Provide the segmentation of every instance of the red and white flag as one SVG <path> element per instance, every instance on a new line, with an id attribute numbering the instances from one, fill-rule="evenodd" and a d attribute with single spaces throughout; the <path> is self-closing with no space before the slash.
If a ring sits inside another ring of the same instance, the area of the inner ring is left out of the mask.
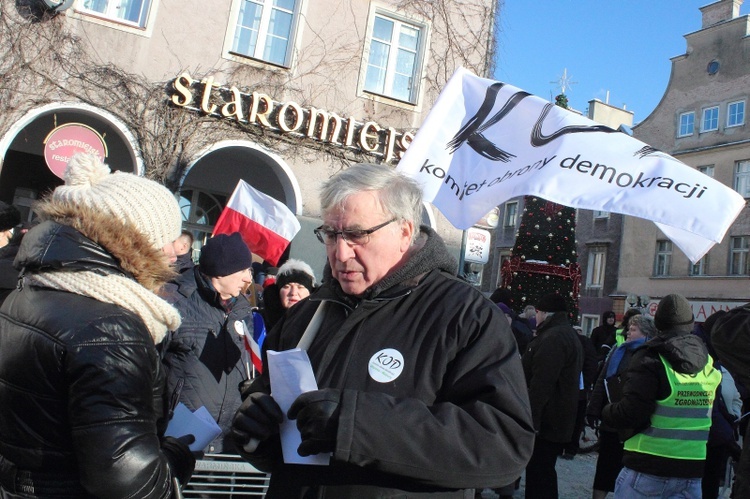
<path id="1" fill-rule="evenodd" d="M 255 189 L 243 180 L 240 180 L 215 225 L 213 235 L 239 233 L 252 252 L 258 255 L 273 265 L 277 265 L 279 259 L 301 227 L 296 217 L 289 208 L 279 201 Z"/>

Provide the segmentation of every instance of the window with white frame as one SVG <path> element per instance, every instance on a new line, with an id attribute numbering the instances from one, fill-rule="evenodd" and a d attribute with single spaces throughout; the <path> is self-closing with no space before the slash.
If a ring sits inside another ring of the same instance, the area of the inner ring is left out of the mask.
<path id="1" fill-rule="evenodd" d="M 602 247 L 594 247 L 589 250 L 586 280 L 586 288 L 602 288 L 604 281 L 604 275 L 606 264 L 606 248 Z"/>
<path id="2" fill-rule="evenodd" d="M 290 67 L 294 33 L 298 16 L 297 12 L 298 0 L 240 0 L 231 51 L 235 53 L 277 65 L 286 67 Z"/>
<path id="3" fill-rule="evenodd" d="M 750 160 L 736 161 L 734 184 L 734 189 L 744 197 L 746 198 L 750 198 Z"/>
<path id="4" fill-rule="evenodd" d="M 739 236 L 731 238 L 730 255 L 730 264 L 729 275 L 746 275 L 750 274 L 748 266 L 749 263 L 748 254 L 750 247 L 750 236 Z"/>
<path id="5" fill-rule="evenodd" d="M 515 227 L 517 222 L 518 210 L 518 202 L 505 202 L 504 211 L 504 220 L 503 227 Z"/>
<path id="6" fill-rule="evenodd" d="M 718 130 L 719 116 L 719 106 L 714 106 L 703 110 L 702 128 L 701 129 L 702 132 L 713 131 Z"/>
<path id="7" fill-rule="evenodd" d="M 93 14 L 112 20 L 139 27 L 145 27 L 148 16 L 151 0 L 84 0 L 78 3 L 76 10 L 86 13 Z"/>
<path id="8" fill-rule="evenodd" d="M 744 117 L 745 101 L 739 101 L 737 102 L 733 102 L 728 104 L 727 109 L 727 127 L 740 126 L 744 124 Z"/>
<path id="9" fill-rule="evenodd" d="M 600 320 L 600 316 L 591 314 L 582 314 L 581 322 L 581 326 L 583 331 L 586 336 L 590 337 L 593 330 L 595 328 L 599 325 Z"/>
<path id="10" fill-rule="evenodd" d="M 363 89 L 369 92 L 412 103 L 417 102 L 421 66 L 424 54 L 424 42 L 426 26 L 404 20 L 383 12 L 377 12 L 373 17 L 368 45 L 366 49 L 366 68 Z"/>
<path id="11" fill-rule="evenodd" d="M 657 242 L 654 269 L 654 276 L 666 276 L 670 275 L 670 271 L 672 254 L 672 242 L 668 240 L 658 240 Z"/>
<path id="12" fill-rule="evenodd" d="M 692 135 L 694 131 L 695 112 L 692 112 L 681 113 L 679 119 L 679 131 L 678 136 L 680 137 Z"/>
<path id="13" fill-rule="evenodd" d="M 690 267 L 689 272 L 691 276 L 702 276 L 707 275 L 708 267 L 708 255 L 706 255 L 697 262 L 695 264 L 691 264 Z"/>
<path id="14" fill-rule="evenodd" d="M 712 178 L 714 177 L 714 172 L 715 170 L 714 165 L 708 165 L 704 166 L 701 166 L 697 167 L 697 170 L 702 173 Z"/>

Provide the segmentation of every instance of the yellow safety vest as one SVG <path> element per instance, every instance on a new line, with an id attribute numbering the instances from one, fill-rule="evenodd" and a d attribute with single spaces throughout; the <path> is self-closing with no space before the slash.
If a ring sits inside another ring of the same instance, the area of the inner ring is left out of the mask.
<path id="1" fill-rule="evenodd" d="M 625 450 L 675 459 L 694 460 L 704 460 L 706 456 L 706 444 L 711 424 L 712 407 L 717 387 L 721 380 L 721 373 L 713 367 L 713 359 L 709 356 L 708 361 L 703 370 L 693 375 L 677 373 L 660 354 L 671 388 L 671 393 L 667 398 L 657 401 L 655 412 L 651 415 L 649 427 L 627 440 L 624 445 Z"/>

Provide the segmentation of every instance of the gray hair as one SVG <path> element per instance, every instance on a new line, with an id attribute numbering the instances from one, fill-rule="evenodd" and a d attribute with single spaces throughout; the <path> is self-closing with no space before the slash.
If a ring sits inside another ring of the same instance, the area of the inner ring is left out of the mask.
<path id="1" fill-rule="evenodd" d="M 351 195 L 366 191 L 378 191 L 381 205 L 383 210 L 399 220 L 410 221 L 414 224 L 414 239 L 418 235 L 422 217 L 422 191 L 420 186 L 415 180 L 402 174 L 387 166 L 374 164 L 362 163 L 352 166 L 334 176 L 323 184 L 320 195 L 321 209 L 325 213 L 342 206 Z"/>
<path id="2" fill-rule="evenodd" d="M 657 329 L 652 318 L 648 316 L 644 315 L 636 315 L 631 317 L 628 323 L 628 326 L 637 326 L 641 331 L 646 338 L 651 338 L 655 337 L 657 333 Z"/>

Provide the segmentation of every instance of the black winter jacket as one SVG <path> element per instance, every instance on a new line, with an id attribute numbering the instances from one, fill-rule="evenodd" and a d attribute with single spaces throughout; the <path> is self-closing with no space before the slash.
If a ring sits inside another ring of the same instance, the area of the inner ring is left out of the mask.
<path id="1" fill-rule="evenodd" d="M 551 442 L 568 443 L 574 430 L 583 362 L 583 349 L 577 333 L 570 324 L 566 312 L 557 312 L 548 316 L 537 328 L 537 335 L 530 343 L 522 358 L 522 362 L 528 388 L 535 430 L 541 438 Z"/>
<path id="2" fill-rule="evenodd" d="M 240 296 L 224 303 L 206 276 L 200 273 L 200 266 L 196 266 L 181 274 L 175 281 L 177 288 L 168 299 L 180 312 L 182 323 L 179 329 L 168 336 L 163 343 L 165 348 L 164 359 L 168 374 L 168 394 L 175 394 L 192 412 L 204 405 L 222 429 L 222 433 L 205 450 L 209 453 L 236 453 L 234 442 L 225 438 L 231 426 L 231 421 L 241 403 L 239 384 L 247 378 L 248 359 L 240 333 L 243 320 L 249 334 L 253 333 L 252 307 L 244 297 Z"/>
<path id="3" fill-rule="evenodd" d="M 450 274 L 456 266 L 439 237 L 430 229 L 422 228 L 430 234 L 424 246 L 412 255 L 406 265 L 381 281 L 361 299 L 346 295 L 328 271 L 323 285 L 307 299 L 292 307 L 265 340 L 264 351 L 293 349 L 320 303 L 328 303 L 322 326 L 308 351 L 319 387 L 342 390 L 336 447 L 330 466 L 294 466 L 281 463 L 278 440 L 264 442 L 254 454 L 246 455 L 253 464 L 273 472 L 268 497 L 384 498 L 401 497 L 474 497 L 467 489 L 502 486 L 513 482 L 522 472 L 532 452 L 533 432 L 527 394 L 515 341 L 503 313 L 476 290 Z M 393 371 L 391 380 L 380 379 L 374 374 L 379 352 L 403 355 L 403 364 Z"/>
<path id="4" fill-rule="evenodd" d="M 605 424 L 616 429 L 632 429 L 636 434 L 650 425 L 650 418 L 656 408 L 656 402 L 669 396 L 671 389 L 664 366 L 659 357 L 660 353 L 677 372 L 692 374 L 699 372 L 704 368 L 708 359 L 708 352 L 702 340 L 688 331 L 663 331 L 635 351 L 629 364 L 622 389 L 622 398 L 619 402 L 606 405 L 602 411 L 602 419 Z M 635 471 L 660 476 L 682 478 L 694 478 L 703 476 L 704 460 L 679 460 L 625 450 L 623 458 L 623 465 Z"/>
<path id="5" fill-rule="evenodd" d="M 0 479 L 6 491 L 14 488 L 12 474 L 17 471 L 18 478 L 29 472 L 37 490 L 29 497 L 85 498 L 92 497 L 121 498 L 165 498 L 171 495 L 172 478 L 165 456 L 161 451 L 157 427 L 162 425 L 166 409 L 163 396 L 164 377 L 156 347 L 143 321 L 133 313 L 120 307 L 68 292 L 29 286 L 10 293 L 0 311 Z M 33 228 L 25 237 L 16 261 L 30 272 L 43 268 L 87 269 L 106 274 L 124 274 L 117 261 L 102 248 L 73 229 L 50 221 Z"/>

